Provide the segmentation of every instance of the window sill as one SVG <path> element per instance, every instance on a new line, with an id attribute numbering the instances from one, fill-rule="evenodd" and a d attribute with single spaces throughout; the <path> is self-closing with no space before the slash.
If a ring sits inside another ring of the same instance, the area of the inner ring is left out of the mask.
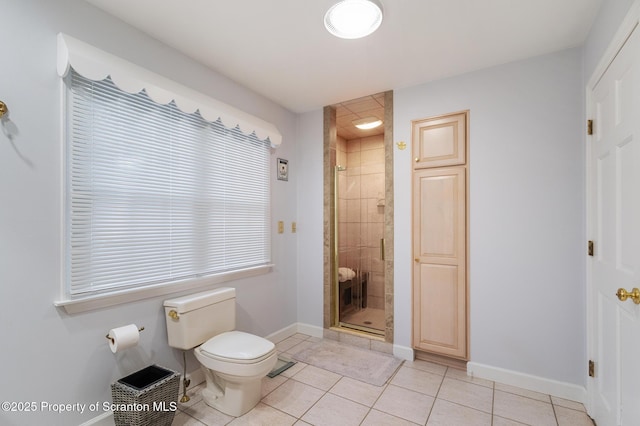
<path id="1" fill-rule="evenodd" d="M 265 265 L 263 266 L 195 279 L 188 280 L 141 288 L 119 290 L 107 293 L 74 298 L 66 295 L 60 300 L 53 302 L 56 307 L 63 307 L 69 315 L 103 308 L 116 305 L 155 297 L 188 290 L 192 290 L 216 284 L 264 274 L 271 272 L 273 265 Z"/>

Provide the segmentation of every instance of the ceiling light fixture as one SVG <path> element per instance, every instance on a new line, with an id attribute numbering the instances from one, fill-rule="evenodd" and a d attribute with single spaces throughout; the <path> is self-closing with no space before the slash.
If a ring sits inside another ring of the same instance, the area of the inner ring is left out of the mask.
<path id="1" fill-rule="evenodd" d="M 380 26 L 383 17 L 382 6 L 377 0 L 342 0 L 333 5 L 325 14 L 324 21 L 325 26 L 330 33 L 340 38 L 349 39 L 355 39 L 364 37 L 374 32 Z"/>
<path id="2" fill-rule="evenodd" d="M 367 130 L 375 128 L 381 125 L 382 124 L 382 120 L 381 120 L 376 117 L 368 117 L 366 118 L 359 119 L 351 121 L 352 122 L 356 128 L 363 130 Z"/>

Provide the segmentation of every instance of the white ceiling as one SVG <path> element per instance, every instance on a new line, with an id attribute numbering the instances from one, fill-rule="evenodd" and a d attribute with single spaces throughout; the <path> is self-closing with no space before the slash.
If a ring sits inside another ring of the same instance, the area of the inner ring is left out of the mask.
<path id="1" fill-rule="evenodd" d="M 294 112 L 303 112 L 367 95 L 414 85 L 483 68 L 581 45 L 584 41 L 603 0 L 381 0 L 385 14 L 381 27 L 369 37 L 358 40 L 343 40 L 330 35 L 323 27 L 324 12 L 337 0 L 85 0 L 194 59 Z"/>

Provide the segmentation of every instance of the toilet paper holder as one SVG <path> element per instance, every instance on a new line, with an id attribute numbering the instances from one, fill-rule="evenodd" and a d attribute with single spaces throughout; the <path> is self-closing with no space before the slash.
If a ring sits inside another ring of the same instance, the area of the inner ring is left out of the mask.
<path id="1" fill-rule="evenodd" d="M 112 337 L 107 333 L 105 337 L 109 340 L 110 340 L 113 345 L 114 342 L 114 338 Z M 145 329 L 144 325 L 143 327 L 138 328 L 139 333 L 140 332 L 144 330 Z"/>

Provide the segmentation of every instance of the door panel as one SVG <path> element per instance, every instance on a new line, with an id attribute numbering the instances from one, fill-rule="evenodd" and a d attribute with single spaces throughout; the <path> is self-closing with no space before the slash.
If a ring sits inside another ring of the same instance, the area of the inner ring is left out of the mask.
<path id="1" fill-rule="evenodd" d="M 418 296 L 421 309 L 419 342 L 424 348 L 433 347 L 446 348 L 455 352 L 462 344 L 463 335 L 460 331 L 459 322 L 465 320 L 459 307 L 461 294 L 458 284 L 459 280 L 457 266 L 447 265 L 423 264 L 421 268 L 420 287 Z"/>
<path id="2" fill-rule="evenodd" d="M 466 340 L 466 169 L 462 167 L 423 169 L 414 172 L 414 276 L 414 332 L 413 343 L 415 348 L 452 356 L 467 357 Z"/>
<path id="3" fill-rule="evenodd" d="M 420 239 L 419 256 L 436 256 L 454 258 L 457 253 L 456 247 L 458 229 L 456 228 L 458 212 L 456 206 L 458 198 L 459 177 L 456 173 L 448 175 L 437 173 L 431 177 L 431 173 L 421 174 L 420 183 L 421 192 Z"/>
<path id="4" fill-rule="evenodd" d="M 413 121 L 412 136 L 413 151 L 415 163 L 414 168 L 425 168 L 461 165 L 466 163 L 466 124 L 467 112 Z"/>
<path id="5" fill-rule="evenodd" d="M 615 296 L 618 288 L 629 290 L 640 286 L 640 172 L 640 150 L 637 145 L 640 134 L 640 84 L 639 76 L 640 42 L 637 28 L 629 38 L 591 93 L 590 109 L 595 113 L 595 134 L 590 143 L 590 186 L 589 229 L 594 240 L 595 254 L 589 265 L 589 314 L 590 357 L 595 361 L 595 376 L 588 384 L 590 413 L 598 425 L 635 425 L 640 417 L 639 399 L 640 389 L 640 370 L 635 365 L 640 358 L 640 307 L 629 299 L 622 301 Z"/>

